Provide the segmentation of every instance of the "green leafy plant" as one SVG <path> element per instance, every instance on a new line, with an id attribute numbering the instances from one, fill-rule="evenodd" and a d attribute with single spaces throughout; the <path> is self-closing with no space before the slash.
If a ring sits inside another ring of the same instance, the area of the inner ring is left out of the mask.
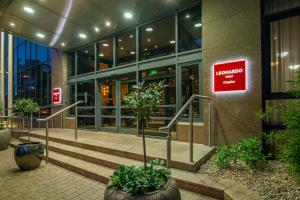
<path id="1" fill-rule="evenodd" d="M 143 140 L 143 145 L 144 163 L 144 167 L 146 170 L 146 155 L 145 136 L 144 132 L 145 120 L 149 120 L 152 113 L 156 111 L 161 103 L 161 95 L 163 91 L 163 87 L 164 88 L 167 86 L 163 82 L 147 84 L 143 81 L 137 85 L 133 86 L 133 91 L 124 97 L 125 106 L 126 105 L 130 108 L 133 113 L 134 116 L 140 121 Z"/>
<path id="2" fill-rule="evenodd" d="M 166 184 L 171 173 L 170 169 L 166 168 L 163 161 L 159 160 L 153 160 L 146 169 L 146 171 L 144 167 L 130 166 L 120 166 L 118 170 L 114 171 L 113 175 L 110 178 L 109 187 L 120 190 L 129 194 L 135 195 L 138 194 L 143 194 L 154 191 L 162 189 Z"/>
<path id="3" fill-rule="evenodd" d="M 262 146 L 261 141 L 254 137 L 255 138 L 250 138 L 242 139 L 239 143 L 226 146 L 226 145 L 221 147 L 217 149 L 215 156 L 214 162 L 216 166 L 222 169 L 228 168 L 231 165 L 237 165 L 238 161 L 244 162 L 247 165 L 252 168 L 257 166 L 257 164 L 261 161 L 265 160 L 266 158 L 262 153 Z"/>
<path id="4" fill-rule="evenodd" d="M 39 109 L 39 105 L 32 100 L 33 99 L 19 99 L 15 101 L 13 106 L 13 110 L 16 115 L 22 117 L 22 118 L 26 118 L 27 122 L 28 132 L 29 141 L 30 140 L 29 125 L 29 119 L 32 113 L 37 112 Z"/>

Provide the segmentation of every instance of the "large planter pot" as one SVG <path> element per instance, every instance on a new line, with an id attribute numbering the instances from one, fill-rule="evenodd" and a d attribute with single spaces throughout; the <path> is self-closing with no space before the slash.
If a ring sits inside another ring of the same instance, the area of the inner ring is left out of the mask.
<path id="1" fill-rule="evenodd" d="M 104 195 L 104 200 L 181 200 L 181 197 L 180 192 L 175 180 L 170 178 L 164 188 L 161 189 L 150 193 L 146 193 L 142 195 L 134 195 L 134 196 L 115 189 L 110 187 L 110 183 L 109 182 L 107 186 Z"/>
<path id="2" fill-rule="evenodd" d="M 29 170 L 34 169 L 39 167 L 44 155 L 44 148 L 42 143 L 40 142 L 33 142 L 31 143 L 23 143 L 16 146 L 15 149 L 14 153 L 15 161 L 18 166 L 21 170 Z"/>
<path id="3" fill-rule="evenodd" d="M 0 150 L 4 150 L 8 148 L 10 142 L 11 136 L 11 134 L 10 129 L 2 129 L 4 130 L 0 130 Z"/>

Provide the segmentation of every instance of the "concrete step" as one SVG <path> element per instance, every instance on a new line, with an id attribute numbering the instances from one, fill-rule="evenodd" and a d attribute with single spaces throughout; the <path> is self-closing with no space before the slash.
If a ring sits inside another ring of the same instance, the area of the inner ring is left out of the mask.
<path id="1" fill-rule="evenodd" d="M 87 161 L 81 158 L 77 158 L 72 156 L 63 154 L 65 150 L 59 149 L 63 152 L 59 153 L 51 149 L 49 153 L 49 162 L 84 176 L 102 183 L 107 184 L 108 181 L 114 170 L 113 168 L 107 167 L 102 165 Z M 182 199 L 191 200 L 211 200 L 215 199 L 215 198 L 202 194 L 197 193 L 186 190 L 181 187 L 182 183 L 177 181 L 181 191 Z M 51 142 L 51 147 L 59 148 L 58 146 L 62 147 L 62 145 L 57 143 Z M 21 142 L 20 141 L 14 140 L 10 142 L 13 147 Z M 93 152 L 89 151 L 89 153 L 93 153 L 93 156 L 107 156 L 105 155 L 99 155 L 102 153 L 97 152 Z M 80 149 L 75 147 L 72 152 L 76 155 L 76 151 Z M 24 142 L 27 140 L 24 138 L 20 140 Z M 32 141 L 41 141 L 39 140 L 33 139 Z M 135 164 L 143 164 L 138 162 Z M 68 145 L 64 145 L 65 148 Z M 88 151 L 83 152 L 87 153 Z M 132 161 L 135 162 L 137 161 Z"/>
<path id="2" fill-rule="evenodd" d="M 49 150 L 51 151 L 49 154 L 51 161 L 49 162 L 55 162 L 55 164 L 62 165 L 61 163 L 55 160 L 57 153 L 62 154 L 66 156 L 74 158 L 100 166 L 111 170 L 118 169 L 120 165 L 135 165 L 142 166 L 143 162 L 135 160 L 109 154 L 96 151 L 73 146 L 60 143 L 56 142 L 49 142 Z M 176 169 L 172 168 L 172 176 L 177 182 L 180 188 L 196 193 L 201 194 L 215 198 L 222 199 L 225 189 L 231 186 L 231 182 L 222 181 L 209 177 L 195 173 Z M 109 176 L 101 176 L 102 177 L 96 176 L 100 182 L 106 183 Z M 32 138 L 31 141 L 40 142 L 45 143 L 44 139 Z M 20 137 L 19 139 L 23 142 L 28 142 L 28 137 Z M 94 174 L 84 173 L 90 178 L 94 177 Z M 103 170 L 104 175 L 107 173 L 107 170 Z M 53 155 L 54 151 L 56 154 Z"/>

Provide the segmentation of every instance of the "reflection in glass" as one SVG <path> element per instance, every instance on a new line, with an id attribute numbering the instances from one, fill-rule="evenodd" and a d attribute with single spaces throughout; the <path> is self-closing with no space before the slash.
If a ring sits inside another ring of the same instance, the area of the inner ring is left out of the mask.
<path id="1" fill-rule="evenodd" d="M 105 80 L 101 82 L 100 92 L 101 94 L 101 115 L 102 127 L 111 127 L 115 128 L 115 121 L 116 101 L 116 92 L 115 81 L 113 80 Z"/>
<path id="2" fill-rule="evenodd" d="M 152 24 L 149 24 L 141 27 L 140 30 L 141 37 L 140 42 L 140 52 L 141 50 L 140 60 L 143 60 L 160 56 L 169 55 L 175 53 L 175 18 L 176 17 L 172 16 Z"/>
<path id="3" fill-rule="evenodd" d="M 83 48 L 78 51 L 77 52 L 78 61 L 77 68 L 77 75 L 83 74 L 91 72 L 93 72 L 95 68 L 94 69 L 95 62 L 94 64 L 95 58 L 95 54 L 94 45 L 92 45 L 85 48 Z"/>
<path id="4" fill-rule="evenodd" d="M 98 42 L 97 45 L 97 70 L 99 70 L 111 68 L 113 67 L 113 38 L 111 37 L 109 37 Z"/>
<path id="5" fill-rule="evenodd" d="M 293 17 L 276 21 L 271 23 L 271 33 L 270 37 L 271 41 L 271 61 L 270 65 L 271 73 L 271 92 L 275 93 L 280 92 L 286 92 L 291 89 L 291 84 L 287 82 L 287 81 L 296 79 L 295 72 L 300 71 L 300 16 Z"/>
<path id="6" fill-rule="evenodd" d="M 179 45 L 178 47 L 180 52 L 196 49 L 202 47 L 202 29 L 201 10 L 201 6 L 197 6 L 197 7 L 192 8 L 180 13 L 178 16 L 179 32 Z"/>
<path id="7" fill-rule="evenodd" d="M 136 37 L 135 30 L 119 34 L 116 38 L 117 59 L 117 65 L 121 65 L 131 63 L 136 61 Z"/>

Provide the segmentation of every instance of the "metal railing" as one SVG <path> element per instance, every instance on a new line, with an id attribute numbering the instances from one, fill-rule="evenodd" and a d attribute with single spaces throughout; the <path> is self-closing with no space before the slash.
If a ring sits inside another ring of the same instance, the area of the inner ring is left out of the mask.
<path id="1" fill-rule="evenodd" d="M 190 98 L 179 111 L 172 119 L 167 126 L 166 126 L 159 128 L 159 131 L 168 131 L 167 140 L 167 166 L 169 166 L 171 159 L 171 129 L 175 123 L 177 123 L 179 118 L 183 115 L 186 109 L 189 108 L 189 127 L 190 125 L 189 134 L 189 142 L 190 146 L 189 150 L 190 158 L 190 162 L 193 162 L 193 142 L 194 144 L 193 137 L 193 101 L 196 99 L 207 99 L 211 101 L 212 97 L 200 95 L 193 94 Z M 208 135 L 209 133 L 208 140 L 209 146 L 211 146 L 211 102 L 209 102 L 209 106 L 208 111 L 209 115 L 208 122 Z"/>
<path id="2" fill-rule="evenodd" d="M 56 116 L 64 112 L 65 111 L 69 110 L 71 108 L 75 107 L 75 128 L 74 126 L 75 132 L 75 140 L 79 139 L 78 138 L 77 121 L 78 112 L 77 105 L 84 102 L 80 101 L 79 101 L 75 103 L 64 108 L 57 112 L 46 118 L 41 118 L 36 120 L 39 122 L 45 122 L 46 124 L 46 163 L 48 163 L 49 151 L 49 121 L 53 119 Z"/>

